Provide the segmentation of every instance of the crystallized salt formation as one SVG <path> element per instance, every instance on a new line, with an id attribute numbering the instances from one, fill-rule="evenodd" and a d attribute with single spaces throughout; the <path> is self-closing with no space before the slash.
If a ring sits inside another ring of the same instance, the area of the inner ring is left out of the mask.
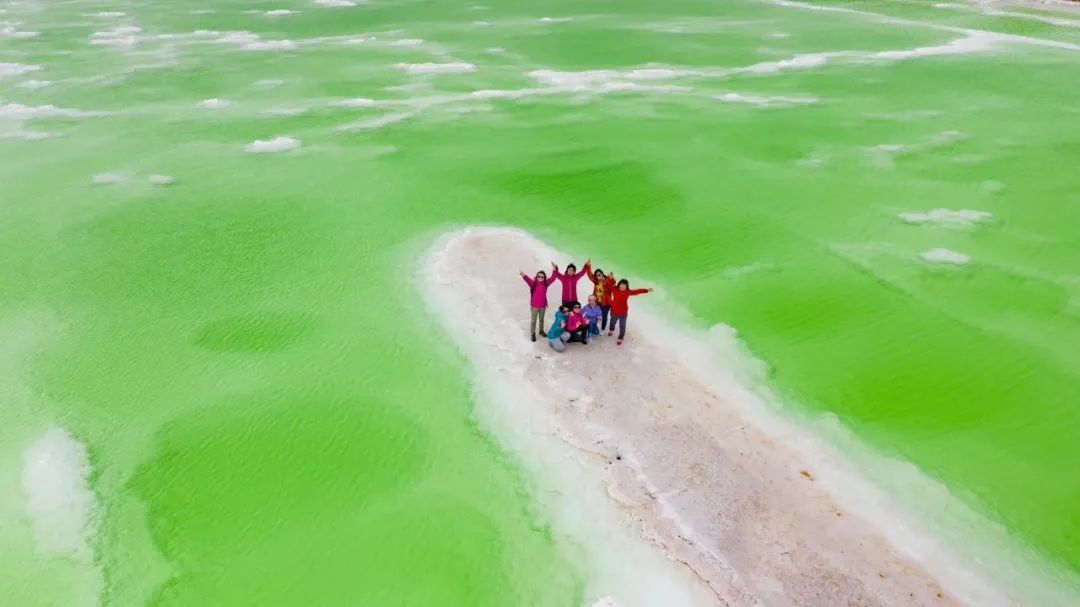
<path id="1" fill-rule="evenodd" d="M 301 141 L 295 138 L 286 136 L 281 136 L 268 140 L 257 140 L 245 146 L 245 151 L 252 154 L 273 153 L 283 152 L 298 149 L 301 145 Z"/>
<path id="2" fill-rule="evenodd" d="M 924 212 L 909 212 L 901 213 L 897 216 L 904 222 L 912 224 L 929 224 L 947 227 L 969 228 L 977 224 L 992 221 L 993 213 L 982 211 L 965 209 L 953 210 L 942 208 L 937 208 Z"/>
<path id="3" fill-rule="evenodd" d="M 927 262 L 948 265 L 967 265 L 971 260 L 968 255 L 944 248 L 934 248 L 923 253 L 919 256 Z"/>
<path id="4" fill-rule="evenodd" d="M 26 498 L 26 509 L 33 523 L 35 537 L 39 548 L 46 553 L 66 556 L 83 561 L 93 560 L 90 541 L 93 530 L 95 499 L 89 485 L 91 467 L 86 447 L 64 429 L 55 427 L 46 431 L 43 436 L 27 448 L 23 453 L 22 488 Z"/>

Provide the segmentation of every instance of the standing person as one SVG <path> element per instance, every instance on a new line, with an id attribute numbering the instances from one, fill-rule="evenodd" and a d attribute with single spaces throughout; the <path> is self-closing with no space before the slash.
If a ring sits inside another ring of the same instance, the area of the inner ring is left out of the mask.
<path id="1" fill-rule="evenodd" d="M 589 271 L 591 260 L 586 262 L 585 267 L 581 272 L 577 272 L 576 266 L 572 263 L 567 265 L 566 269 L 566 273 L 561 273 L 556 264 L 552 261 L 553 277 L 559 280 L 562 284 L 562 304 L 566 306 L 570 309 L 572 302 L 578 301 L 577 286 L 579 279 Z"/>
<path id="2" fill-rule="evenodd" d="M 554 321 L 547 334 L 547 338 L 551 347 L 558 352 L 563 352 L 566 347 L 566 343 L 571 336 L 566 330 L 566 318 L 569 311 L 566 306 L 560 306 L 556 312 Z"/>
<path id="3" fill-rule="evenodd" d="M 615 274 L 606 275 L 601 269 L 596 269 L 595 271 L 587 274 L 590 280 L 594 285 L 593 293 L 596 297 L 602 311 L 602 317 L 598 328 L 602 331 L 607 329 L 608 320 L 613 294 L 616 288 Z"/>
<path id="4" fill-rule="evenodd" d="M 600 336 L 602 325 L 599 324 L 605 313 L 600 305 L 598 304 L 596 295 L 589 295 L 588 304 L 584 307 L 582 312 L 588 323 L 588 336 Z"/>
<path id="5" fill-rule="evenodd" d="M 530 278 L 523 272 L 518 272 L 530 289 L 530 325 L 531 341 L 536 342 L 536 333 L 538 327 L 541 336 L 547 336 L 543 329 L 546 311 L 548 306 L 547 291 L 549 286 L 557 279 L 553 276 L 549 279 L 543 269 L 536 273 L 535 278 Z"/>
<path id="6" fill-rule="evenodd" d="M 566 321 L 566 330 L 570 336 L 567 342 L 579 342 L 583 344 L 588 344 L 588 326 L 589 324 L 582 311 L 582 305 L 578 302 L 573 302 L 571 308 L 571 312 Z"/>
<path id="7" fill-rule="evenodd" d="M 629 289 L 629 283 L 626 279 L 618 280 L 617 288 L 613 293 L 613 299 L 611 309 L 611 323 L 608 334 L 609 336 L 613 335 L 616 323 L 620 325 L 620 329 L 617 341 L 617 345 L 622 345 L 625 335 L 628 312 L 628 303 L 629 297 L 652 292 L 653 288 L 639 289 Z"/>

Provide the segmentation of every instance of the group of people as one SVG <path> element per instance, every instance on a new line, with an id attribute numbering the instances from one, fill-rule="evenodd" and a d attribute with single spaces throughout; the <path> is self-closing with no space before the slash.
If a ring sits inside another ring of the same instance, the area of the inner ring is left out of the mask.
<path id="1" fill-rule="evenodd" d="M 591 269 L 591 259 L 587 261 L 580 273 L 574 263 L 568 264 L 565 272 L 561 272 L 555 263 L 551 262 L 552 272 L 550 278 L 544 270 L 540 270 L 532 278 L 520 271 L 521 276 L 530 289 L 530 332 L 532 341 L 536 341 L 537 332 L 547 339 L 552 348 L 560 352 L 564 351 L 567 343 L 578 342 L 587 345 L 592 338 L 601 336 L 606 331 L 608 336 L 613 336 L 617 324 L 619 330 L 616 344 L 621 346 L 625 337 L 630 297 L 651 292 L 651 288 L 631 289 L 626 279 L 617 280 L 614 273 L 606 274 L 600 269 Z M 561 304 L 549 329 L 544 331 L 545 317 L 548 306 L 547 289 L 557 280 L 562 283 L 562 293 Z M 584 307 L 578 299 L 578 281 L 585 275 L 594 285 Z"/>

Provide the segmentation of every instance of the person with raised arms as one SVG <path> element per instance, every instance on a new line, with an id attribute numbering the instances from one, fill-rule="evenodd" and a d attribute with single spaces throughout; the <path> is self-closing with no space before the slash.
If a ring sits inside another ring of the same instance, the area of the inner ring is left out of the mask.
<path id="1" fill-rule="evenodd" d="M 537 328 L 539 328 L 540 335 L 546 337 L 547 335 L 544 331 L 545 316 L 548 305 L 547 292 L 549 286 L 556 280 L 555 276 L 548 278 L 544 270 L 539 270 L 533 278 L 528 277 L 524 272 L 518 272 L 530 289 L 530 325 L 531 341 L 536 341 Z"/>
<path id="2" fill-rule="evenodd" d="M 562 304 L 572 309 L 572 302 L 578 302 L 577 285 L 580 278 L 588 273 L 590 268 L 591 260 L 588 260 L 583 270 L 578 272 L 575 264 L 571 263 L 567 265 L 565 273 L 560 272 L 557 265 L 552 261 L 553 277 L 559 280 L 562 284 Z"/>

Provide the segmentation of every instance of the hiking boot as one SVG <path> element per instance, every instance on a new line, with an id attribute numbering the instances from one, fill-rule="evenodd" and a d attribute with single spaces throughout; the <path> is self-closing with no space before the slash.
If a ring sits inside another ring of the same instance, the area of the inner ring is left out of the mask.
<path id="1" fill-rule="evenodd" d="M 541 336 L 546 338 L 548 336 L 546 332 L 542 330 L 538 332 Z"/>
<path id="2" fill-rule="evenodd" d="M 534 342 L 536 341 L 536 334 L 534 333 L 532 334 L 531 335 L 531 341 Z"/>

